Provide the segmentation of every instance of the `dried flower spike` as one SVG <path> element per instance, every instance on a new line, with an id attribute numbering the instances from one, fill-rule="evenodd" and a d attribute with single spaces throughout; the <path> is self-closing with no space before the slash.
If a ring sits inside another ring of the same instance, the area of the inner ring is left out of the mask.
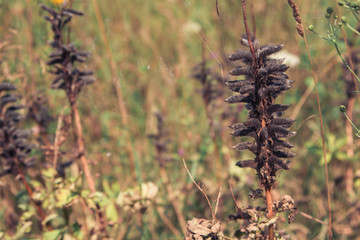
<path id="1" fill-rule="evenodd" d="M 24 117 L 17 111 L 25 106 L 16 104 L 18 97 L 13 94 L 7 93 L 16 89 L 14 85 L 7 83 L 0 83 L 0 153 L 2 169 L 0 176 L 7 174 L 22 175 L 23 168 L 27 168 L 32 166 L 34 162 L 34 158 L 28 156 L 34 146 L 35 145 L 27 143 L 27 139 L 29 134 L 29 131 L 18 128 L 17 123 Z"/>
<path id="2" fill-rule="evenodd" d="M 234 130 L 231 134 L 237 137 L 245 136 L 252 137 L 254 141 L 240 143 L 233 147 L 236 151 L 249 150 L 256 155 L 254 160 L 239 161 L 236 166 L 243 167 L 250 167 L 256 169 L 261 182 L 264 187 L 269 188 L 273 185 L 276 179 L 276 174 L 280 169 L 289 170 L 289 161 L 283 159 L 292 158 L 295 154 L 287 150 L 295 145 L 282 139 L 287 138 L 295 135 L 295 132 L 289 131 L 289 128 L 295 120 L 280 118 L 284 111 L 288 109 L 289 105 L 282 105 L 274 103 L 276 97 L 284 91 L 291 87 L 292 82 L 284 72 L 289 68 L 283 63 L 283 59 L 272 59 L 267 57 L 271 54 L 280 51 L 284 45 L 269 45 L 260 47 L 256 40 L 253 40 L 253 44 L 256 58 L 255 65 L 251 59 L 252 55 L 251 52 L 246 50 L 238 50 L 228 58 L 232 61 L 240 60 L 246 65 L 231 70 L 230 74 L 236 76 L 242 76 L 244 79 L 227 82 L 228 87 L 233 91 L 241 94 L 229 97 L 225 101 L 231 103 L 244 103 L 249 112 L 249 118 L 246 122 L 235 124 L 230 127 Z M 247 39 L 242 41 L 247 43 Z"/>
<path id="3" fill-rule="evenodd" d="M 83 71 L 75 67 L 76 62 L 83 63 L 91 54 L 87 52 L 77 50 L 73 44 L 63 44 L 62 31 L 64 28 L 71 20 L 74 15 L 80 16 L 84 13 L 71 9 L 64 8 L 58 12 L 44 5 L 40 6 L 51 15 L 44 18 L 51 23 L 51 27 L 54 35 L 53 40 L 50 44 L 54 51 L 49 55 L 49 59 L 46 64 L 53 67 L 52 74 L 56 76 L 52 82 L 51 87 L 57 89 L 64 89 L 71 103 L 73 104 L 82 88 L 84 86 L 96 82 L 92 71 Z"/>

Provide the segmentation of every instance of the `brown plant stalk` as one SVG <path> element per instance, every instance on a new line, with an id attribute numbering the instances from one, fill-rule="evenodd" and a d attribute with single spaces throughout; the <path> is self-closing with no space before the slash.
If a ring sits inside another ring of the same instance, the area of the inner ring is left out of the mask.
<path id="1" fill-rule="evenodd" d="M 82 16 L 83 13 L 70 8 L 64 8 L 67 6 L 63 6 L 59 12 L 51 8 L 41 5 L 42 8 L 50 14 L 51 16 L 44 18 L 51 23 L 52 29 L 54 35 L 53 40 L 50 44 L 55 51 L 49 55 L 50 60 L 46 63 L 54 68 L 51 72 L 55 77 L 52 83 L 52 88 L 64 90 L 71 108 L 71 116 L 73 120 L 73 126 L 76 144 L 77 156 L 80 161 L 89 189 L 92 194 L 96 193 L 96 188 L 94 178 L 90 170 L 88 162 L 85 156 L 85 151 L 84 140 L 80 116 L 76 100 L 83 87 L 86 85 L 92 84 L 95 80 L 92 76 L 94 72 L 80 70 L 76 65 L 77 62 L 83 63 L 90 54 L 87 52 L 77 50 L 74 45 L 70 43 L 66 44 L 63 43 L 63 31 L 66 24 L 70 22 L 73 16 Z M 108 236 L 105 217 L 101 209 L 99 204 L 95 204 L 96 208 L 95 213 L 97 221 L 98 230 L 106 237 Z"/>
<path id="2" fill-rule="evenodd" d="M 172 161 L 171 157 L 167 157 L 167 145 L 169 140 L 165 138 L 166 133 L 164 132 L 163 125 L 163 118 L 159 113 L 155 114 L 155 115 L 157 119 L 157 127 L 158 133 L 155 135 L 149 135 L 149 138 L 153 138 L 156 142 L 154 144 L 156 148 L 156 160 L 158 161 L 160 173 L 160 176 L 168 194 L 167 193 L 167 197 L 172 206 L 177 217 L 181 228 L 183 233 L 186 234 L 186 222 L 184 217 L 181 211 L 169 178 L 165 165 L 167 161 Z"/>
<path id="3" fill-rule="evenodd" d="M 275 232 L 274 225 L 277 219 L 274 212 L 290 211 L 289 222 L 293 221 L 297 210 L 294 206 L 294 200 L 288 195 L 283 196 L 281 201 L 273 202 L 271 193 L 279 170 L 289 170 L 290 161 L 285 159 L 294 157 L 295 153 L 286 150 L 294 147 L 294 144 L 283 139 L 294 136 L 295 132 L 288 130 L 295 120 L 280 118 L 290 105 L 275 104 L 275 99 L 283 92 L 291 88 L 292 80 L 289 80 L 286 73 L 288 66 L 283 63 L 284 59 L 275 59 L 268 57 L 272 54 L 280 51 L 285 46 L 281 44 L 260 46 L 259 42 L 251 35 L 248 26 L 246 12 L 246 0 L 242 0 L 243 17 L 246 33 L 246 37 L 240 41 L 250 49 L 248 50 L 238 50 L 228 57 L 230 61 L 241 61 L 244 65 L 237 66 L 228 73 L 233 76 L 243 76 L 237 80 L 227 81 L 226 84 L 232 91 L 240 94 L 228 97 L 224 102 L 233 103 L 244 103 L 249 112 L 248 116 L 248 120 L 242 123 L 235 123 L 229 127 L 234 130 L 231 134 L 236 137 L 250 137 L 254 139 L 253 141 L 241 142 L 232 148 L 237 151 L 249 150 L 255 155 L 255 159 L 238 161 L 236 165 L 241 168 L 252 168 L 256 170 L 261 184 L 265 190 L 266 208 L 259 207 L 255 208 L 251 206 L 238 210 L 238 214 L 229 216 L 230 220 L 242 219 L 249 220 L 245 225 L 248 226 L 250 221 L 257 226 L 257 238 L 264 239 L 275 240 Z M 266 212 L 266 226 L 259 224 L 258 218 L 264 214 Z M 252 198 L 262 197 L 262 189 L 260 194 L 251 194 Z M 240 230 L 248 235 L 250 230 L 247 227 Z"/>
<path id="4" fill-rule="evenodd" d="M 295 0 L 288 0 L 288 4 L 292 9 L 294 18 L 297 24 L 296 28 L 299 34 L 304 40 L 306 47 L 309 60 L 311 67 L 313 78 L 315 88 L 317 103 L 318 110 L 321 129 L 322 143 L 323 153 L 325 164 L 324 163 L 327 195 L 328 214 L 329 218 L 328 227 L 328 232 L 329 238 L 333 239 L 332 226 L 331 201 L 330 190 L 329 178 L 328 173 L 328 164 L 326 151 L 325 136 L 323 124 L 323 120 L 321 111 L 321 107 L 319 95 L 317 85 L 318 78 L 315 72 L 307 40 L 299 10 L 296 4 Z"/>
<path id="5" fill-rule="evenodd" d="M 246 6 L 246 0 L 242 0 L 243 17 L 243 21 L 245 26 L 246 33 L 249 45 L 250 50 L 253 56 L 253 63 L 255 67 L 256 61 L 256 57 L 253 45 L 251 40 L 251 36 L 248 25 L 247 21 Z M 265 193 L 267 206 L 268 216 L 269 220 L 273 215 L 273 213 L 272 206 L 273 204 L 271 192 L 271 186 L 267 186 L 269 187 L 265 187 Z M 274 238 L 274 226 L 272 223 L 269 227 L 269 240 L 273 240 Z M 262 127 L 265 127 L 265 120 L 261 122 Z M 254 26 L 255 25 L 255 21 L 253 21 Z"/>
<path id="6" fill-rule="evenodd" d="M 117 81 L 118 80 L 116 66 L 110 45 L 109 40 L 107 36 L 103 19 L 97 0 L 91 0 L 94 8 L 96 18 L 98 22 L 101 34 L 100 34 L 103 40 L 106 50 L 107 57 L 109 61 L 110 68 L 112 76 L 112 82 L 115 92 L 119 109 L 121 115 L 122 125 L 124 127 L 128 126 L 129 119 L 129 115 L 121 89 Z M 129 165 L 131 174 L 134 179 L 136 179 L 135 160 L 133 155 L 131 143 L 129 134 L 128 132 L 126 136 L 127 140 L 127 151 L 129 159 Z"/>

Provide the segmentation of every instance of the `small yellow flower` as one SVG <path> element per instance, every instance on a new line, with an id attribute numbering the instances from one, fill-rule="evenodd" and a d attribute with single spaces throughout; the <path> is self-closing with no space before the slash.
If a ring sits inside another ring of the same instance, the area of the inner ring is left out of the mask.
<path id="1" fill-rule="evenodd" d="M 51 0 L 52 2 L 59 5 L 64 4 L 62 5 L 66 4 L 67 0 Z"/>

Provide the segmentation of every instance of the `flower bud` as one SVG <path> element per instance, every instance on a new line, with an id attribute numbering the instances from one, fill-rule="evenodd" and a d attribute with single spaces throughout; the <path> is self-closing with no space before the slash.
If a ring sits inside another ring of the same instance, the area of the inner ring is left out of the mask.
<path id="1" fill-rule="evenodd" d="M 346 107 L 344 105 L 340 105 L 339 110 L 341 111 L 339 112 L 345 113 L 346 111 Z"/>
<path id="2" fill-rule="evenodd" d="M 328 7 L 326 11 L 327 11 L 328 14 L 332 14 L 333 10 L 331 7 Z"/>

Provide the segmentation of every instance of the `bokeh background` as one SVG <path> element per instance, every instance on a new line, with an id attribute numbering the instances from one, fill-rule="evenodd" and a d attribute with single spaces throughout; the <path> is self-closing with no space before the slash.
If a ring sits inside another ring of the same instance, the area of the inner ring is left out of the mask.
<path id="1" fill-rule="evenodd" d="M 82 119 L 87 155 L 96 179 L 97 189 L 106 195 L 105 207 L 108 220 L 121 225 L 112 235 L 135 239 L 180 239 L 163 221 L 161 214 L 165 215 L 180 233 L 181 227 L 169 200 L 161 177 L 154 140 L 147 136 L 158 132 L 155 112 L 163 116 L 166 138 L 170 140 L 167 153 L 172 159 L 165 168 L 182 214 L 187 221 L 194 217 L 211 219 L 211 211 L 203 196 L 191 181 L 183 164 L 184 159 L 193 178 L 202 186 L 212 202 L 216 200 L 220 187 L 222 192 L 217 218 L 222 221 L 225 235 L 231 236 L 239 224 L 226 219 L 237 211 L 228 185 L 230 180 L 237 201 L 240 206 L 263 204 L 261 200 L 253 202 L 248 198 L 249 191 L 260 187 L 254 171 L 236 167 L 235 162 L 252 157 L 248 152 L 237 153 L 230 148 L 242 140 L 231 137 L 228 125 L 247 119 L 247 110 L 241 106 L 230 106 L 222 100 L 233 93 L 218 81 L 211 86 L 220 92 L 208 105 L 203 98 L 203 85 L 193 77 L 193 68 L 205 59 L 209 69 L 223 79 L 229 79 L 228 71 L 232 68 L 225 57 L 242 47 L 240 40 L 245 31 L 242 19 L 241 1 L 230 0 L 218 2 L 220 17 L 217 15 L 215 1 L 183 0 L 157 0 L 149 1 L 135 0 L 99 1 L 73 0 L 72 7 L 85 13 L 71 21 L 71 40 L 78 48 L 89 51 L 92 55 L 83 67 L 95 72 L 97 81 L 83 90 L 78 101 Z M 292 239 L 326 239 L 328 216 L 324 165 L 319 117 L 311 69 L 304 41 L 296 32 L 292 11 L 286 1 L 256 0 L 248 2 L 248 17 L 250 29 L 256 21 L 256 36 L 261 44 L 285 43 L 284 51 L 279 55 L 290 60 L 289 78 L 295 81 L 290 90 L 278 98 L 277 102 L 292 105 L 284 116 L 297 119 L 292 128 L 298 134 L 291 140 L 296 144 L 295 151 L 297 155 L 292 161 L 292 170 L 281 173 L 273 193 L 274 199 L 278 201 L 283 194 L 290 194 L 295 201 L 299 211 L 316 218 L 319 222 L 299 214 L 293 224 L 287 224 L 286 216 L 281 217 L 278 228 L 285 230 Z M 342 64 L 333 45 L 306 30 L 315 73 L 318 77 L 318 88 L 325 129 L 334 230 L 337 239 L 358 239 L 360 226 L 358 141 L 355 136 L 353 144 L 349 144 L 345 118 L 338 109 L 340 104 L 347 105 L 347 99 Z M 1 81 L 6 80 L 15 84 L 25 103 L 34 95 L 45 97 L 53 121 L 48 128 L 49 135 L 56 132 L 58 115 L 70 112 L 64 92 L 50 88 L 52 78 L 45 63 L 51 50 L 47 43 L 52 37 L 51 29 L 44 19 L 45 13 L 38 7 L 41 3 L 56 7 L 51 1 L 0 0 L 0 37 Z M 1 205 L 0 210 L 0 229 L 8 233 L 15 233 L 22 214 L 18 206 L 20 184 L 14 183 L 11 177 L 0 178 Z M 143 212 L 127 213 L 115 202 L 120 193 L 152 181 L 158 188 L 155 203 Z M 327 35 L 327 23 L 324 15 L 328 6 L 335 6 L 336 1 L 315 1 L 305 0 L 298 3 L 305 27 L 313 23 L 317 32 Z M 34 131 L 33 141 L 37 141 L 37 126 L 29 120 L 23 124 Z M 70 135 L 62 151 L 70 151 L 74 141 Z M 358 98 L 355 97 L 354 124 L 358 122 Z M 76 163 L 65 171 L 71 176 Z M 341 49 L 346 56 L 345 44 L 340 43 Z M 41 169 L 33 169 L 30 176 Z M 62 161 L 70 160 L 64 155 Z"/>

